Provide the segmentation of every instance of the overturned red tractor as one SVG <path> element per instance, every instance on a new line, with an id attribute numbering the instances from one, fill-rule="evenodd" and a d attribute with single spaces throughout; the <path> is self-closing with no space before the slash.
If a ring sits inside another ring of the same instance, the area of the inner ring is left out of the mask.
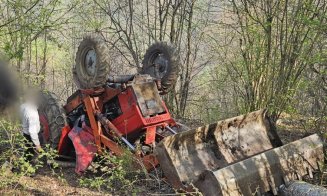
<path id="1" fill-rule="evenodd" d="M 161 97 L 171 89 L 176 82 L 179 70 L 179 60 L 178 55 L 174 48 L 165 43 L 156 43 L 149 48 L 144 57 L 142 69 L 137 74 L 112 76 L 109 72 L 109 52 L 105 43 L 102 39 L 96 36 L 86 36 L 79 46 L 76 57 L 76 63 L 73 69 L 73 76 L 79 89 L 67 99 L 67 103 L 62 108 L 52 93 L 43 93 L 43 104 L 40 108 L 40 117 L 43 128 L 43 134 L 47 142 L 63 156 L 76 156 L 76 172 L 81 173 L 89 166 L 95 154 L 108 149 L 114 157 L 122 154 L 126 148 L 132 152 L 136 158 L 142 161 L 146 169 L 150 170 L 160 164 L 169 182 L 176 188 L 190 190 L 193 184 L 206 195 L 250 195 L 255 192 L 264 193 L 268 191 L 277 194 L 279 186 L 307 174 L 312 175 L 312 170 L 319 169 L 319 165 L 324 161 L 323 144 L 317 134 L 283 146 L 267 114 L 266 109 L 222 121 L 196 129 L 182 132 L 182 127 L 175 122 Z"/>
<path id="2" fill-rule="evenodd" d="M 155 144 L 161 141 L 165 135 L 175 134 L 177 127 L 160 95 L 166 93 L 176 81 L 178 72 L 178 57 L 173 48 L 165 43 L 158 43 L 151 46 L 145 55 L 143 63 L 143 68 L 139 74 L 131 75 L 109 76 L 108 57 L 109 52 L 104 42 L 98 36 L 87 36 L 81 43 L 76 54 L 76 64 L 73 70 L 74 78 L 79 89 L 73 95 L 68 98 L 65 106 L 61 108 L 55 100 L 54 95 L 50 93 L 43 95 L 45 104 L 40 109 L 41 121 L 45 128 L 44 136 L 61 155 L 71 155 L 73 149 L 77 156 L 77 172 L 82 172 L 90 163 L 95 153 L 108 148 L 115 156 L 123 153 L 122 141 L 137 157 L 143 160 L 144 165 L 149 169 L 159 164 L 152 152 Z"/>

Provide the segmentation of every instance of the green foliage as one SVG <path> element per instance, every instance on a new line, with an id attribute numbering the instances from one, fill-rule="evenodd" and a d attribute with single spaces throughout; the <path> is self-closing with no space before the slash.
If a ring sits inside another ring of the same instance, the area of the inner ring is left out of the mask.
<path id="1" fill-rule="evenodd" d="M 24 155 L 24 151 L 26 150 L 26 140 L 21 134 L 19 125 L 8 120 L 4 119 L 0 119 L 0 127 L 3 131 L 0 135 L 0 153 L 1 151 L 0 162 L 1 167 L 0 170 L 0 188 L 16 187 L 19 183 L 19 179 L 23 176 L 30 176 L 35 175 L 38 170 L 46 165 L 46 161 L 53 160 L 58 156 L 57 151 L 52 149 L 47 145 L 45 146 L 43 151 L 35 154 L 31 161 L 27 161 Z M 58 164 L 54 163 L 51 167 L 52 174 L 62 179 L 62 175 L 61 168 L 59 168 Z"/>
<path id="2" fill-rule="evenodd" d="M 299 89 L 299 83 L 303 74 L 307 68 L 321 59 L 314 49 L 320 45 L 319 41 L 324 39 L 319 26 L 326 23 L 326 15 L 327 6 L 319 1 L 301 1 L 297 0 L 285 2 L 283 1 L 258 1 L 249 3 L 233 0 L 231 3 L 232 11 L 235 15 L 235 24 L 239 29 L 231 29 L 225 37 L 231 37 L 233 44 L 228 44 L 225 49 L 217 48 L 218 52 L 223 54 L 227 60 L 223 61 L 230 79 L 226 80 L 233 85 L 231 90 L 235 91 L 234 96 L 238 96 L 242 99 L 239 105 L 241 112 L 248 112 L 262 108 L 268 107 L 272 113 L 275 119 L 284 111 L 291 111 L 290 105 L 294 96 Z"/>
<path id="3" fill-rule="evenodd" d="M 24 49 L 22 46 L 20 46 L 17 48 L 16 49 L 12 48 L 12 46 L 10 42 L 5 42 L 3 50 L 4 50 L 4 51 L 7 55 L 9 59 L 16 59 L 21 60 L 23 59 Z"/>
<path id="4" fill-rule="evenodd" d="M 26 148 L 25 143 L 25 139 L 21 134 L 19 125 L 6 120 L 2 119 L 0 121 L 0 126 L 3 131 L 0 135 L 0 148 L 1 152 L 0 161 L 1 168 L 0 169 L 0 189 L 15 189 L 23 176 L 33 176 L 39 172 L 37 171 L 51 163 L 51 167 L 52 175 L 58 177 L 60 180 L 65 181 L 62 169 L 55 160 L 58 156 L 57 151 L 53 149 L 48 145 L 45 146 L 43 151 L 35 155 L 31 162 L 27 161 L 23 155 Z M 119 193 L 130 194 L 132 193 L 137 195 L 139 189 L 133 185 L 136 182 L 140 182 L 140 179 L 144 179 L 144 174 L 139 168 L 143 167 L 136 167 L 138 163 L 134 158 L 130 151 L 126 149 L 122 156 L 113 156 L 109 151 L 104 150 L 102 155 L 97 158 L 85 175 L 82 176 L 79 180 L 80 185 L 83 186 L 96 189 L 99 191 L 109 191 Z"/>
<path id="5" fill-rule="evenodd" d="M 102 156 L 98 155 L 99 160 L 92 163 L 90 167 L 88 172 L 81 178 L 79 180 L 80 185 L 87 187 L 94 188 L 100 191 L 107 191 L 114 192 L 122 194 L 136 194 L 138 190 L 133 186 L 138 179 L 141 175 L 140 170 L 134 168 L 135 164 L 133 160 L 133 156 L 130 151 L 126 150 L 122 156 L 114 156 L 106 150 L 104 150 Z"/>

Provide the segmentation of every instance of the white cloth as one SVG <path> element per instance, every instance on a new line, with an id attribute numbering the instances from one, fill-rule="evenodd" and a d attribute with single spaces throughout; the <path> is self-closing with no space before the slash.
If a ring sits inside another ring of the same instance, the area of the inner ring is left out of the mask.
<path id="1" fill-rule="evenodd" d="M 28 135 L 30 135 L 32 140 L 35 145 L 40 145 L 38 134 L 40 130 L 40 124 L 39 115 L 37 109 L 37 108 L 34 104 L 26 102 L 20 106 L 20 111 L 22 123 L 22 132 Z"/>

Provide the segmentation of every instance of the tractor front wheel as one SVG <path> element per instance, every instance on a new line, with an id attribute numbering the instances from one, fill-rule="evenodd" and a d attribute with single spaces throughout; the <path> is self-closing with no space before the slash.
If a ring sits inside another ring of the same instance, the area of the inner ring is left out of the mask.
<path id="1" fill-rule="evenodd" d="M 164 42 L 157 42 L 149 47 L 144 56 L 142 64 L 143 64 L 142 70 L 141 74 L 148 74 L 154 78 L 161 80 L 161 94 L 165 94 L 169 92 L 175 84 L 178 78 L 180 62 L 179 61 L 179 55 L 174 47 Z"/>
<path id="2" fill-rule="evenodd" d="M 109 50 L 104 40 L 100 36 L 96 35 L 89 35 L 84 37 L 78 48 L 76 55 L 75 64 L 72 71 L 73 73 L 73 77 L 78 88 L 85 89 L 103 86 L 108 78 L 109 70 Z"/>

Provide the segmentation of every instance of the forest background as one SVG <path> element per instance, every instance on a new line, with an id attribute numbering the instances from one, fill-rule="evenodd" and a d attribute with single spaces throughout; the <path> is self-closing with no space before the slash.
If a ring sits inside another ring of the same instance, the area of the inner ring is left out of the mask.
<path id="1" fill-rule="evenodd" d="M 20 82 L 26 86 L 33 84 L 54 92 L 63 101 L 76 90 L 71 71 L 75 61 L 75 55 L 78 45 L 85 34 L 99 33 L 103 37 L 110 49 L 111 75 L 134 73 L 141 66 L 144 53 L 151 44 L 160 41 L 172 43 L 180 53 L 181 67 L 177 83 L 172 91 L 164 97 L 174 116 L 180 119 L 190 119 L 205 123 L 262 108 L 269 108 L 275 120 L 283 113 L 306 117 L 326 119 L 327 93 L 327 12 L 327 2 L 323 0 L 224 0 L 220 1 L 206 0 L 71 0 L 0 0 L 0 49 L 10 60 L 12 68 L 21 76 Z"/>

